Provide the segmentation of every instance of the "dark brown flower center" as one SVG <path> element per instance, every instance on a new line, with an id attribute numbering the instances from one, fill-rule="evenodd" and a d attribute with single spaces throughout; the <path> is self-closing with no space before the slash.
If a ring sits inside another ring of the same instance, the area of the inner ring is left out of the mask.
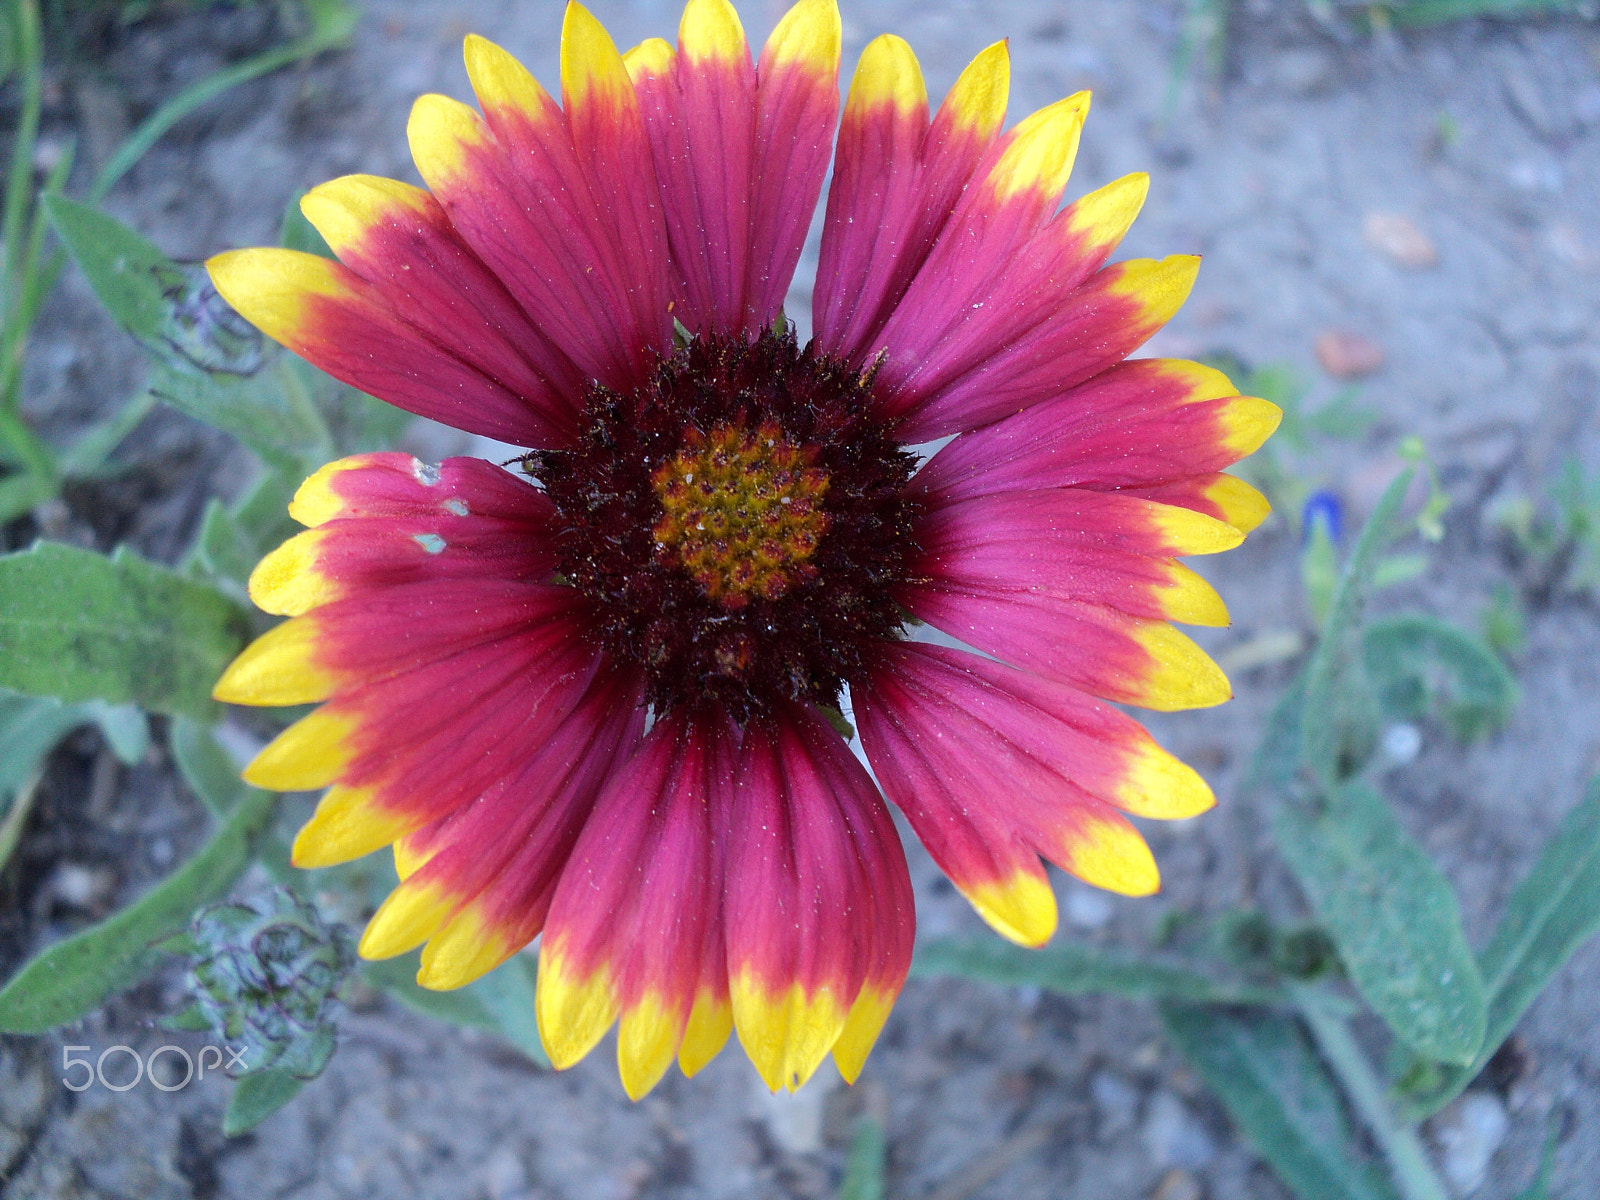
<path id="1" fill-rule="evenodd" d="M 834 705 L 845 682 L 860 677 L 876 643 L 899 636 L 902 619 L 892 593 L 906 579 L 915 509 L 903 492 L 915 463 L 873 415 L 871 380 L 833 360 L 799 348 L 792 335 L 768 331 L 752 342 L 712 335 L 698 337 L 661 362 L 651 381 L 624 396 L 594 384 L 586 398 L 583 433 L 575 450 L 530 454 L 527 464 L 561 513 L 562 576 L 596 602 L 599 635 L 613 656 L 642 665 L 650 680 L 650 700 L 659 708 L 719 701 L 740 721 L 783 697 Z"/>

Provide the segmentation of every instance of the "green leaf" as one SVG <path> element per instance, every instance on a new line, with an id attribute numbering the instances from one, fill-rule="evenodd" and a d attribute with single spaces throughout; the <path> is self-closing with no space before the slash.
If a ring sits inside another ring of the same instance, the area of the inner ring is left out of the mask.
<path id="1" fill-rule="evenodd" d="M 1419 28 L 1461 20 L 1487 18 L 1505 21 L 1527 20 L 1559 15 L 1585 15 L 1582 0 L 1405 0 L 1383 7 L 1391 22 L 1400 28 Z"/>
<path id="2" fill-rule="evenodd" d="M 242 594 L 251 572 L 261 556 L 259 548 L 231 511 L 215 498 L 210 498 L 203 513 L 200 530 L 191 552 L 195 564 L 214 582 L 236 585 Z"/>
<path id="3" fill-rule="evenodd" d="M 108 746 L 121 763 L 130 767 L 142 761 L 148 751 L 150 743 L 149 722 L 141 709 L 131 704 L 112 705 L 100 700 L 91 700 L 78 707 L 99 728 Z"/>
<path id="4" fill-rule="evenodd" d="M 1315 519 L 1307 532 L 1305 545 L 1301 555 L 1301 581 L 1308 611 L 1314 624 L 1320 628 L 1325 624 L 1339 580 L 1338 555 L 1325 521 Z"/>
<path id="5" fill-rule="evenodd" d="M 50 697 L 27 696 L 9 692 L 0 692 L 0 796 L 8 795 L 23 785 L 38 769 L 42 761 L 69 731 L 89 722 L 90 717 L 77 706 L 64 704 Z"/>
<path id="6" fill-rule="evenodd" d="M 1163 1004 L 1161 1010 L 1167 1033 L 1196 1072 L 1221 1099 L 1235 1124 L 1291 1190 L 1306 1200 L 1394 1200 L 1395 1193 L 1378 1164 L 1370 1160 L 1353 1137 L 1335 1083 L 1316 1055 L 1296 1020 L 1264 1009 L 1233 1010 L 1210 1006 Z"/>
<path id="7" fill-rule="evenodd" d="M 275 796 L 260 792 L 240 805 L 213 838 L 184 866 L 132 904 L 98 924 L 47 949 L 26 965 L 0 992 L 0 1032 L 38 1034 L 88 1014 L 114 992 L 138 980 L 148 968 L 154 955 L 151 944 L 184 928 L 197 908 L 221 896 L 252 860 L 256 841 L 273 816 Z"/>
<path id="8" fill-rule="evenodd" d="M 280 245 L 285 248 L 332 259 L 335 255 L 322 235 L 305 216 L 301 208 L 301 201 L 307 192 L 303 188 L 291 197 L 286 207 L 280 227 Z"/>
<path id="9" fill-rule="evenodd" d="M 1468 949 L 1454 895 L 1443 875 L 1399 823 L 1382 798 L 1362 783 L 1349 783 L 1325 797 L 1284 797 L 1271 813 L 1278 846 L 1323 925 L 1333 939 L 1352 982 L 1400 1040 L 1430 1058 L 1452 1063 L 1470 1063 L 1482 1047 L 1486 1020 L 1484 987 L 1476 962 Z"/>
<path id="10" fill-rule="evenodd" d="M 208 718 L 217 711 L 209 692 L 224 668 L 245 642 L 250 621 L 241 607 L 217 591 L 122 550 L 108 558 L 76 547 L 40 542 L 29 550 L 0 557 L 0 686 L 69 701 L 100 699 L 112 703 L 134 702 L 149 710 Z"/>
<path id="11" fill-rule="evenodd" d="M 1170 998 L 1199 1002 L 1273 1001 L 1283 999 L 1278 989 L 1244 980 L 1222 978 L 1180 963 L 1068 943 L 1059 944 L 1043 950 L 1028 950 L 990 937 L 979 940 L 933 939 L 917 947 L 912 969 L 916 976 L 950 975 L 1002 984 L 1037 986 L 1062 995 L 1105 993 L 1140 999 Z"/>
<path id="12" fill-rule="evenodd" d="M 121 761 L 130 765 L 143 759 L 149 744 L 148 724 L 142 712 L 131 706 L 113 706 L 97 701 L 68 706 L 51 697 L 26 696 L 0 689 L 0 870 L 8 862 L 19 841 L 33 798 L 29 783 L 35 781 L 45 759 L 67 732 L 89 723 L 98 725 L 109 746 Z"/>
<path id="13" fill-rule="evenodd" d="M 240 526 L 261 548 L 272 548 L 303 528 L 287 515 L 287 508 L 301 483 L 301 479 L 268 472 L 262 475 L 248 494 L 236 504 L 234 515 Z"/>
<path id="14" fill-rule="evenodd" d="M 0 690 L 0 793 L 16 790 L 38 767 L 42 761 L 67 732 L 84 725 L 96 724 L 120 761 L 131 766 L 143 758 L 149 746 L 148 722 L 137 708 L 125 705 L 114 706 L 95 701 L 70 706 L 50 697 L 26 696 Z"/>
<path id="15" fill-rule="evenodd" d="M 0 478 L 0 525 L 7 524 L 32 510 L 41 503 L 54 497 L 58 489 L 58 483 L 52 474 L 18 472 Z"/>
<path id="16" fill-rule="evenodd" d="M 251 374 L 211 374 L 160 363 L 152 371 L 149 388 L 160 400 L 191 417 L 230 434 L 261 456 L 269 468 L 300 478 L 334 455 L 329 435 L 315 409 L 285 388 L 284 370 L 289 369 L 286 355 L 269 349 L 270 368 Z"/>
<path id="17" fill-rule="evenodd" d="M 293 62 L 344 43 L 353 29 L 358 14 L 345 0 L 302 0 L 302 6 L 311 23 L 305 35 L 287 44 L 274 47 L 196 81 L 152 112 L 112 155 L 99 172 L 89 190 L 90 202 L 100 201 L 114 185 L 171 127 L 195 110 L 235 86 Z"/>
<path id="18" fill-rule="evenodd" d="M 240 770 L 209 728 L 187 717 L 179 717 L 170 725 L 169 748 L 184 780 L 215 817 L 225 819 L 240 805 L 263 793 L 241 779 Z"/>
<path id="19" fill-rule="evenodd" d="M 169 311 L 164 293 L 172 283 L 176 267 L 166 255 L 149 240 L 98 209 L 57 195 L 47 196 L 41 201 L 56 231 L 86 277 L 97 298 L 119 324 L 148 346 L 159 347 Z"/>
<path id="20" fill-rule="evenodd" d="M 536 966 L 526 955 L 515 955 L 499 967 L 465 987 L 450 991 L 433 991 L 416 984 L 417 954 L 413 954 L 376 962 L 363 962 L 361 969 L 364 978 L 415 1011 L 452 1024 L 483 1030 L 504 1038 L 541 1067 L 550 1065 L 538 1035 L 535 1013 Z"/>
<path id="21" fill-rule="evenodd" d="M 1328 788 L 1358 771 L 1371 755 L 1377 736 L 1377 704 L 1364 676 L 1358 633 L 1365 605 L 1379 561 L 1396 533 L 1397 517 L 1414 472 L 1406 470 L 1390 484 L 1359 538 L 1334 595 L 1319 644 L 1307 667 L 1305 713 L 1316 714 L 1316 719 L 1302 723 L 1304 761 Z"/>
<path id="22" fill-rule="evenodd" d="M 837 1200 L 885 1200 L 884 1173 L 887 1148 L 885 1131 L 881 1122 L 868 1115 L 858 1122 Z"/>
<path id="23" fill-rule="evenodd" d="M 1372 584 L 1375 591 L 1403 584 L 1424 576 L 1431 567 L 1431 560 L 1426 554 L 1416 553 L 1391 554 L 1381 559 L 1374 570 Z"/>
<path id="24" fill-rule="evenodd" d="M 1515 681 L 1492 649 L 1474 636 L 1447 623 L 1423 614 L 1407 614 L 1371 624 L 1363 633 L 1363 656 L 1368 677 L 1377 688 L 1380 706 L 1393 719 L 1418 720 L 1436 711 L 1455 735 L 1464 742 L 1505 725 L 1518 702 Z"/>
<path id="25" fill-rule="evenodd" d="M 237 1081 L 224 1114 L 222 1126 L 225 1136 L 234 1137 L 254 1129 L 297 1096 L 306 1082 L 287 1071 L 270 1068 L 252 1074 Z"/>
<path id="26" fill-rule="evenodd" d="M 1302 762 L 1303 738 L 1301 726 L 1305 698 L 1306 674 L 1303 669 L 1293 680 L 1278 701 L 1268 718 L 1264 734 L 1248 768 L 1242 790 L 1244 797 L 1280 797 L 1292 790 L 1299 775 Z"/>
<path id="27" fill-rule="evenodd" d="M 1478 1054 L 1466 1067 L 1446 1068 L 1424 1095 L 1410 1099 L 1408 1114 L 1420 1120 L 1440 1110 L 1474 1079 L 1513 1029 L 1541 990 L 1583 943 L 1600 931 L 1600 777 L 1591 783 L 1584 798 L 1568 812 L 1528 873 L 1512 892 L 1498 928 L 1478 957 L 1487 995 L 1486 1037 Z"/>
<path id="28" fill-rule="evenodd" d="M 1345 439 L 1362 436 L 1382 418 L 1377 410 L 1356 404 L 1360 389 L 1350 385 L 1340 390 L 1329 402 L 1305 417 L 1305 423 L 1309 430 L 1326 437 Z"/>

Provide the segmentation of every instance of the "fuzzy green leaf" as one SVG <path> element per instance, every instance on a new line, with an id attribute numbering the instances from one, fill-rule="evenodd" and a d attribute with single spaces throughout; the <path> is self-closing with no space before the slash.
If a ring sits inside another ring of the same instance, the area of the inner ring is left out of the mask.
<path id="1" fill-rule="evenodd" d="M 465 987 L 449 991 L 433 991 L 416 984 L 417 954 L 376 962 L 363 962 L 361 969 L 363 977 L 373 985 L 382 988 L 412 1010 L 460 1026 L 484 1030 L 504 1038 L 534 1062 L 542 1066 L 550 1065 L 538 1035 L 535 1013 L 536 966 L 526 955 L 516 955 L 499 967 Z"/>
<path id="2" fill-rule="evenodd" d="M 259 549 L 231 511 L 215 498 L 210 498 L 202 516 L 200 530 L 192 550 L 194 563 L 211 579 L 223 585 L 236 585 L 242 589 L 261 556 Z"/>
<path id="3" fill-rule="evenodd" d="M 172 284 L 176 268 L 169 258 L 149 240 L 96 208 L 52 194 L 41 202 L 58 234 L 87 279 L 97 298 L 119 323 L 143 343 L 159 348 L 168 313 L 165 293 Z"/>
<path id="4" fill-rule="evenodd" d="M 1333 939 L 1352 982 L 1402 1042 L 1439 1062 L 1471 1063 L 1483 1044 L 1486 1017 L 1483 981 L 1466 941 L 1454 895 L 1441 872 L 1399 823 L 1382 798 L 1362 783 L 1350 783 L 1323 797 L 1283 797 L 1270 814 L 1278 844 L 1324 928 Z"/>
<path id="5" fill-rule="evenodd" d="M 1167 1032 L 1192 1067 L 1223 1102 L 1233 1120 L 1288 1187 L 1307 1200 L 1395 1200 L 1395 1193 L 1378 1165 L 1367 1158 L 1352 1135 L 1334 1083 L 1295 1019 L 1263 1009 L 1233 1010 L 1209 1006 L 1164 1004 L 1161 1011 Z"/>
<path id="6" fill-rule="evenodd" d="M 259 790 L 244 782 L 238 767 L 217 740 L 210 729 L 189 718 L 180 717 L 173 722 L 169 734 L 169 748 L 184 780 L 214 816 L 224 820 L 242 803 L 259 794 Z"/>
<path id="7" fill-rule="evenodd" d="M 272 468 L 301 477 L 313 469 L 313 461 L 334 457 L 330 439 L 315 410 L 288 394 L 283 385 L 284 355 L 268 350 L 272 366 L 251 374 L 211 374 L 160 363 L 153 368 L 149 388 L 157 398 L 183 413 L 230 434 L 257 453 Z"/>
<path id="8" fill-rule="evenodd" d="M 122 550 L 109 558 L 83 549 L 41 541 L 28 550 L 0 557 L 0 686 L 71 702 L 98 699 L 113 703 L 133 702 L 148 710 L 210 718 L 217 710 L 209 692 L 225 666 L 244 644 L 250 620 L 240 606 L 217 591 Z"/>
<path id="9" fill-rule="evenodd" d="M 283 1070 L 269 1068 L 249 1075 L 237 1081 L 223 1118 L 222 1128 L 225 1136 L 233 1137 L 254 1129 L 296 1097 L 307 1081 Z"/>
<path id="10" fill-rule="evenodd" d="M 1107 993 L 1135 999 L 1178 999 L 1196 1002 L 1268 1002 L 1283 998 L 1277 988 L 1244 980 L 1222 978 L 1181 963 L 1063 942 L 1042 950 L 1028 950 L 990 937 L 979 940 L 933 939 L 917 947 L 912 970 L 916 976 L 952 975 L 1001 984 L 1037 986 L 1064 995 Z"/>
<path id="11" fill-rule="evenodd" d="M 140 760 L 148 747 L 148 723 L 135 707 L 106 705 L 102 703 L 64 704 L 51 697 L 31 696 L 0 690 L 0 797 L 10 793 L 31 777 L 47 754 L 70 731 L 86 724 L 97 724 L 118 758 L 128 765 Z"/>
<path id="12" fill-rule="evenodd" d="M 155 953 L 152 944 L 184 928 L 197 908 L 221 896 L 253 859 L 256 841 L 271 819 L 276 796 L 259 792 L 237 807 L 229 820 L 198 853 L 179 870 L 129 906 L 96 925 L 54 945 L 34 958 L 0 991 L 0 1032 L 38 1034 L 87 1014 L 116 991 L 136 981 L 147 970 Z"/>
<path id="13" fill-rule="evenodd" d="M 1371 624 L 1363 633 L 1363 656 L 1368 677 L 1377 689 L 1381 708 L 1394 719 L 1418 720 L 1436 711 L 1456 736 L 1465 742 L 1501 726 L 1509 719 L 1517 701 L 1517 685 L 1495 652 L 1477 638 L 1443 621 L 1421 614 L 1407 614 Z"/>
<path id="14" fill-rule="evenodd" d="M 1376 701 L 1364 674 L 1359 637 L 1362 616 L 1377 567 L 1398 526 L 1397 517 L 1414 472 L 1406 470 L 1390 484 L 1357 541 L 1334 595 L 1317 649 L 1307 666 L 1305 712 L 1317 718 L 1302 723 L 1304 761 L 1327 788 L 1356 773 L 1370 756 L 1376 743 L 1378 718 Z"/>
<path id="15" fill-rule="evenodd" d="M 1242 790 L 1245 797 L 1281 796 L 1293 788 L 1299 775 L 1302 761 L 1303 739 L 1301 725 L 1305 699 L 1306 677 L 1303 669 L 1288 686 L 1268 717 L 1265 731 L 1248 768 Z"/>
<path id="16" fill-rule="evenodd" d="M 1579 946 L 1600 931 L 1600 780 L 1591 781 L 1585 797 L 1568 812 L 1526 876 L 1512 892 L 1500 924 L 1478 958 L 1487 993 L 1487 1028 L 1482 1048 L 1469 1065 L 1445 1069 L 1423 1095 L 1411 1098 L 1407 1114 L 1420 1119 L 1440 1110 L 1473 1080 L 1514 1028 L 1534 999 Z"/>
<path id="17" fill-rule="evenodd" d="M 887 1150 L 885 1130 L 879 1120 L 867 1115 L 858 1122 L 844 1174 L 837 1196 L 839 1200 L 885 1200 L 884 1173 Z"/>

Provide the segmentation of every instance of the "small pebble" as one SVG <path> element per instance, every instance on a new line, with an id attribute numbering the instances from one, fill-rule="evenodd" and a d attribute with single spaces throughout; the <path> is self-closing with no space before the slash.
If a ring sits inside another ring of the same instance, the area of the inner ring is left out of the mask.
<path id="1" fill-rule="evenodd" d="M 1314 344 L 1315 354 L 1324 371 L 1335 378 L 1342 379 L 1360 378 L 1373 374 L 1383 366 L 1385 359 L 1384 347 L 1371 339 L 1349 330 L 1329 329 L 1319 335 Z"/>
<path id="2" fill-rule="evenodd" d="M 781 1091 L 770 1093 L 759 1078 L 753 1076 L 753 1113 L 764 1122 L 773 1141 L 788 1153 L 797 1155 L 813 1153 L 822 1148 L 824 1107 L 828 1096 L 843 1080 L 826 1060 L 807 1085 L 792 1093 Z"/>
<path id="3" fill-rule="evenodd" d="M 486 1159 L 480 1173 L 483 1184 L 490 1200 L 513 1200 L 526 1192 L 528 1185 L 526 1169 L 516 1152 L 509 1147 L 502 1145 L 494 1150 Z"/>
<path id="4" fill-rule="evenodd" d="M 1087 930 L 1099 929 L 1109 922 L 1114 912 L 1113 902 L 1104 891 L 1081 884 L 1075 884 L 1069 887 L 1065 905 L 1068 921 L 1075 927 Z"/>
<path id="5" fill-rule="evenodd" d="M 1200 1183 L 1191 1173 L 1174 1167 L 1161 1177 L 1149 1200 L 1202 1200 L 1203 1191 Z"/>
<path id="6" fill-rule="evenodd" d="M 1385 756 L 1394 763 L 1404 765 L 1414 761 L 1420 752 L 1423 741 L 1421 733 L 1415 725 L 1403 722 L 1391 725 L 1384 730 L 1382 737 L 1382 749 Z"/>
<path id="7" fill-rule="evenodd" d="M 1091 1096 L 1098 1116 L 1098 1135 L 1103 1139 L 1110 1140 L 1131 1128 L 1135 1120 L 1139 1101 L 1139 1091 L 1121 1076 L 1111 1071 L 1102 1069 L 1094 1073 L 1090 1081 Z"/>
<path id="8" fill-rule="evenodd" d="M 1407 268 L 1418 269 L 1436 265 L 1439 257 L 1434 242 L 1414 221 L 1402 215 L 1387 213 L 1370 213 L 1364 221 L 1363 232 L 1368 243 L 1398 264 Z"/>
<path id="9" fill-rule="evenodd" d="M 1509 1131 L 1509 1121 L 1504 1104 L 1492 1093 L 1477 1091 L 1467 1093 L 1458 1103 L 1435 1123 L 1434 1134 L 1441 1153 L 1440 1162 L 1444 1175 L 1459 1197 L 1468 1197 L 1484 1184 L 1490 1161 Z"/>
<path id="10" fill-rule="evenodd" d="M 1156 1165 L 1163 1167 L 1199 1168 L 1209 1163 L 1216 1153 L 1216 1146 L 1209 1133 L 1177 1096 L 1170 1092 L 1157 1092 L 1150 1103 L 1142 1131 L 1142 1137 L 1147 1150 Z"/>
<path id="11" fill-rule="evenodd" d="M 63 862 L 57 866 L 49 884 L 50 894 L 59 902 L 69 907 L 84 910 L 93 909 L 109 897 L 115 885 L 115 877 L 109 869 L 71 862 Z"/>
<path id="12" fill-rule="evenodd" d="M 1333 78 L 1334 62 L 1330 55 L 1316 47 L 1290 48 L 1280 52 L 1272 62 L 1270 79 L 1282 90 L 1292 95 L 1309 96 L 1325 90 Z"/>

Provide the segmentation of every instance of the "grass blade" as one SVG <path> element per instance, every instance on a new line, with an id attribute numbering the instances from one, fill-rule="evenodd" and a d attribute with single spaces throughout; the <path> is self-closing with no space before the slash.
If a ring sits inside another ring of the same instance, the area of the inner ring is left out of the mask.
<path id="1" fill-rule="evenodd" d="M 922 977 L 949 975 L 1002 984 L 1037 986 L 1064 995 L 1107 993 L 1135 999 L 1173 999 L 1194 1002 L 1272 1002 L 1284 999 L 1279 989 L 1266 985 L 1217 977 L 1184 964 L 1066 943 L 1034 951 L 989 937 L 978 940 L 934 939 L 917 947 L 912 974 Z"/>
<path id="2" fill-rule="evenodd" d="M 1167 1032 L 1187 1061 L 1223 1102 L 1234 1122 L 1288 1187 L 1305 1200 L 1396 1200 L 1396 1195 L 1378 1165 L 1363 1154 L 1347 1122 L 1336 1083 L 1320 1061 L 1297 1022 L 1289 1016 L 1260 1009 L 1236 1010 L 1207 1006 L 1164 1004 L 1160 1009 Z"/>

